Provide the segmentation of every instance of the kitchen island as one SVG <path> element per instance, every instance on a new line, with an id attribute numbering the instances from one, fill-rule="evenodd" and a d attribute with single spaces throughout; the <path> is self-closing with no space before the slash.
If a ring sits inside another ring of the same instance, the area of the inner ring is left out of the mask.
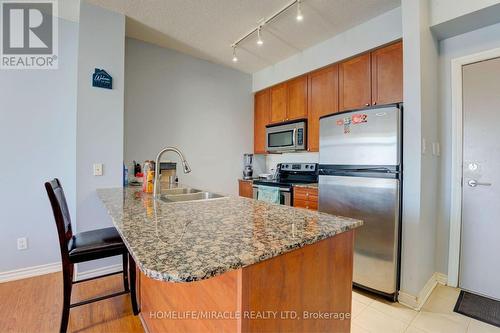
<path id="1" fill-rule="evenodd" d="M 215 199 L 168 203 L 142 192 L 140 188 L 98 189 L 99 195 L 137 265 L 140 272 L 138 283 L 138 299 L 143 322 L 149 332 L 350 332 L 350 323 L 354 228 L 362 225 L 361 221 L 286 206 L 270 204 L 245 198 L 229 196 Z"/>

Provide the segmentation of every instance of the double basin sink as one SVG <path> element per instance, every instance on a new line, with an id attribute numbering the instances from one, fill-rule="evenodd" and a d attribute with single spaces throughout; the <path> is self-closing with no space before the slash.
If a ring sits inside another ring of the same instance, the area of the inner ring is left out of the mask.
<path id="1" fill-rule="evenodd" d="M 176 202 L 195 201 L 215 199 L 219 198 L 223 198 L 224 196 L 216 193 L 204 191 L 196 189 L 190 188 L 172 188 L 174 189 L 163 190 L 159 199 L 167 203 Z"/>

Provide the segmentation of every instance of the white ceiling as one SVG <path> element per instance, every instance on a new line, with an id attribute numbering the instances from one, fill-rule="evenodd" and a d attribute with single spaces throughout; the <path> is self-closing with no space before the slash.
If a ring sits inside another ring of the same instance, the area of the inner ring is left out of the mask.
<path id="1" fill-rule="evenodd" d="M 217 63 L 226 65 L 248 73 L 252 73 L 285 59 L 311 46 L 334 36 L 348 29 L 394 8 L 400 6 L 400 0 L 302 0 L 302 11 L 305 19 L 301 22 L 295 21 L 296 9 L 291 9 L 262 29 L 263 46 L 256 46 L 256 36 L 251 36 L 243 42 L 237 50 L 239 61 L 233 64 L 231 44 L 257 26 L 260 21 L 269 17 L 292 1 L 290 0 L 86 0 L 91 3 L 127 15 L 127 36 L 176 50 Z"/>

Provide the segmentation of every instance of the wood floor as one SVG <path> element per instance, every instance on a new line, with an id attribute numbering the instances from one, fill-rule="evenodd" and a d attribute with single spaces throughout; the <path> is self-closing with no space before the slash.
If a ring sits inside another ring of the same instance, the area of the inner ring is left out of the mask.
<path id="1" fill-rule="evenodd" d="M 0 333 L 12 332 L 35 333 L 58 332 L 59 328 L 62 305 L 62 273 L 54 273 L 36 277 L 4 283 L 0 283 Z M 132 314 L 130 294 L 113 298 L 71 309 L 68 332 L 133 332 L 144 332 L 139 317 Z M 123 286 L 121 275 L 117 275 L 78 284 L 73 286 L 72 303 L 85 299 L 102 295 L 122 290 Z"/>

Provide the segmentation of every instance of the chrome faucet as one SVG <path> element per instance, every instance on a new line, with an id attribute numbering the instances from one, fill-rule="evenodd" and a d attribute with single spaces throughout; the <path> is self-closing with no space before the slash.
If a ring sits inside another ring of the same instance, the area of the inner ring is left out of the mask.
<path id="1" fill-rule="evenodd" d="M 165 152 L 171 151 L 176 153 L 180 157 L 183 167 L 183 169 L 184 173 L 188 173 L 192 171 L 188 164 L 184 156 L 180 150 L 174 147 L 166 147 L 160 151 L 157 156 L 155 162 L 155 169 L 154 182 L 153 195 L 155 198 L 159 196 L 158 190 L 160 185 L 159 183 L 160 175 L 160 160 L 162 156 Z"/>

